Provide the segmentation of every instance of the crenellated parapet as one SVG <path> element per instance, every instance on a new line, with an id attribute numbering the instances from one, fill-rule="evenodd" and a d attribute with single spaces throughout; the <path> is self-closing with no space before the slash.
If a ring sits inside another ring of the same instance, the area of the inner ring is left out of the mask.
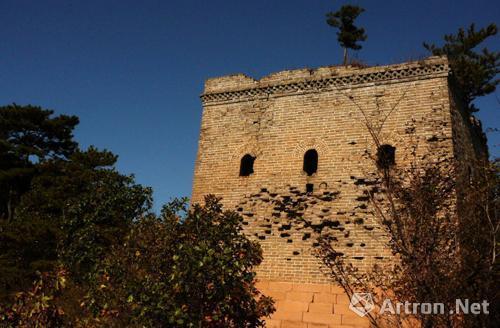
<path id="1" fill-rule="evenodd" d="M 362 86 L 403 82 L 445 76 L 449 75 L 449 66 L 446 57 L 431 57 L 424 60 L 405 63 L 401 64 L 361 68 L 349 66 L 331 66 L 314 69 L 302 69 L 281 71 L 256 80 L 243 74 L 238 74 L 216 78 L 207 79 L 204 92 L 200 97 L 205 106 L 213 104 L 244 101 L 251 99 L 275 97 L 314 92 L 319 92 L 338 89 L 353 88 Z"/>

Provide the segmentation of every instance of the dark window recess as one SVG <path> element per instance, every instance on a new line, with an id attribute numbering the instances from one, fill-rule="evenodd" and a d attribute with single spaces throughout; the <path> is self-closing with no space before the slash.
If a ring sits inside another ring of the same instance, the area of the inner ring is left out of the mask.
<path id="1" fill-rule="evenodd" d="M 396 148 L 390 145 L 386 144 L 384 144 L 379 147 L 377 151 L 377 166 L 382 169 L 387 169 L 394 165 L 395 165 L 395 154 Z"/>
<path id="2" fill-rule="evenodd" d="M 308 193 L 312 193 L 314 190 L 314 184 L 312 184 L 308 183 L 307 185 L 306 183 L 306 192 Z"/>
<path id="3" fill-rule="evenodd" d="M 304 158 L 303 169 L 307 174 L 309 176 L 310 176 L 317 172 L 318 162 L 318 154 L 316 150 L 314 149 L 310 149 L 304 154 Z"/>
<path id="4" fill-rule="evenodd" d="M 253 168 L 255 159 L 256 158 L 248 154 L 247 154 L 242 157 L 240 167 L 240 176 L 248 176 L 254 173 L 254 169 Z"/>

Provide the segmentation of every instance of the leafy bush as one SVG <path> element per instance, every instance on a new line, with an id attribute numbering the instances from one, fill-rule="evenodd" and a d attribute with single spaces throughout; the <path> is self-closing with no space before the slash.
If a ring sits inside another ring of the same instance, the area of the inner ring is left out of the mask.
<path id="1" fill-rule="evenodd" d="M 14 301 L 12 305 L 4 307 L 0 306 L 0 327 L 26 327 L 41 328 L 62 327 L 64 315 L 64 310 L 55 303 L 56 298 L 60 296 L 66 284 L 66 270 L 59 269 L 53 274 L 39 274 L 39 279 L 35 281 L 30 291 L 17 293 Z"/>
<path id="2" fill-rule="evenodd" d="M 218 199 L 207 196 L 205 207 L 196 205 L 184 215 L 179 215 L 186 210 L 185 202 L 177 201 L 165 206 L 160 217 L 149 216 L 136 222 L 124 244 L 115 246 L 105 260 L 100 271 L 95 277 L 96 281 L 86 300 L 86 304 L 96 320 L 106 325 L 125 326 L 224 327 L 263 327 L 263 318 L 274 310 L 271 299 L 260 294 L 254 285 L 255 275 L 253 268 L 262 261 L 262 253 L 259 244 L 249 240 L 242 233 L 242 218 L 234 212 L 223 211 Z"/>

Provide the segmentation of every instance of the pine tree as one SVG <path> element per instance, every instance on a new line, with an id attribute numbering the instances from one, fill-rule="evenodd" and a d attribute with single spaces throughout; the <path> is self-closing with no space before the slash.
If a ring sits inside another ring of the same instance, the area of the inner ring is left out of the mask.
<path id="1" fill-rule="evenodd" d="M 337 37 L 338 42 L 344 49 L 343 65 L 347 65 L 348 49 L 358 50 L 363 47 L 357 43 L 361 41 L 365 41 L 367 37 L 364 28 L 359 28 L 354 25 L 354 21 L 359 15 L 365 11 L 364 9 L 358 6 L 348 5 L 343 5 L 338 11 L 327 13 L 326 18 L 327 16 L 326 23 L 333 27 L 338 28 Z"/>
<path id="2" fill-rule="evenodd" d="M 454 77 L 461 91 L 463 99 L 471 113 L 478 111 L 472 102 L 478 97 L 486 95 L 495 91 L 500 80 L 496 77 L 500 70 L 500 52 L 490 51 L 486 47 L 479 51 L 476 48 L 488 38 L 496 35 L 498 30 L 496 24 L 491 24 L 486 27 L 476 31 L 474 23 L 466 30 L 460 28 L 456 35 L 450 34 L 444 36 L 444 45 L 439 47 L 434 44 L 430 44 L 424 43 L 424 47 L 434 55 L 447 55 Z"/>

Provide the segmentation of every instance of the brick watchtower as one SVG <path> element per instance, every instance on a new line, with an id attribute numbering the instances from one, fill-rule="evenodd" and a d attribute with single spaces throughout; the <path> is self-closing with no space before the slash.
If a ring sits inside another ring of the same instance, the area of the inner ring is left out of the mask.
<path id="1" fill-rule="evenodd" d="M 446 58 L 432 57 L 425 60 L 394 65 L 365 68 L 345 67 L 327 67 L 281 71 L 256 80 L 241 74 L 208 79 L 202 96 L 203 114 L 193 186 L 192 202 L 202 202 L 206 193 L 222 197 L 225 208 L 239 210 L 244 218 L 248 235 L 260 241 L 264 252 L 264 260 L 257 270 L 262 290 L 277 300 L 277 311 L 267 323 L 272 327 L 308 327 L 317 324 L 336 326 L 367 325 L 365 321 L 348 310 L 346 297 L 322 271 L 320 263 L 311 253 L 314 242 L 313 234 L 326 228 L 336 231 L 343 244 L 346 258 L 362 269 L 371 268 L 377 261 L 390 261 L 390 253 L 385 247 L 384 233 L 370 214 L 368 200 L 362 191 L 369 186 L 369 175 L 375 171 L 375 164 L 366 156 L 377 151 L 364 122 L 380 129 L 380 138 L 386 145 L 390 159 L 397 165 L 407 165 L 411 159 L 410 145 L 419 140 L 418 154 L 437 159 L 448 157 L 456 159 L 462 171 L 467 170 L 466 163 L 480 152 L 481 146 L 468 117 L 455 100 L 449 81 L 450 72 Z M 307 219 L 307 226 L 294 226 L 285 218 L 281 205 L 283 200 L 304 204 L 296 214 Z"/>

